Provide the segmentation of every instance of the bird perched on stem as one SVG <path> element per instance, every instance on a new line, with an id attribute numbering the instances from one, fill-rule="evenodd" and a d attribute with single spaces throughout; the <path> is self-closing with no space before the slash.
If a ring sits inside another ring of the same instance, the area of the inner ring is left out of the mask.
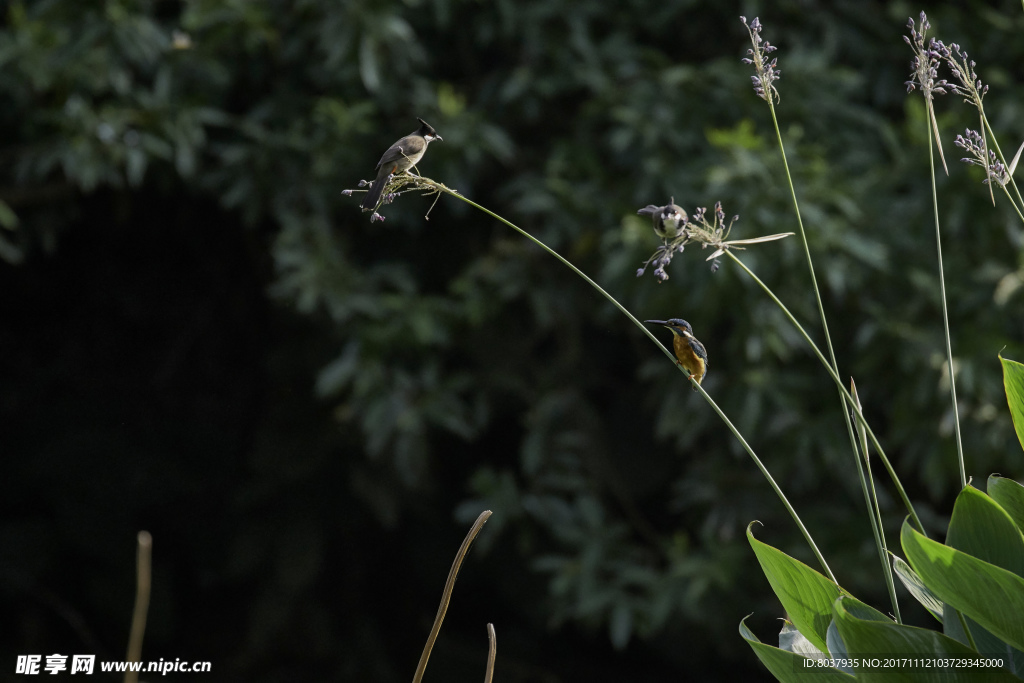
<path id="1" fill-rule="evenodd" d="M 416 131 L 398 140 L 384 153 L 376 167 L 377 174 L 361 204 L 363 210 L 374 211 L 379 203 L 382 191 L 387 184 L 389 177 L 397 173 L 406 172 L 417 164 L 422 158 L 430 142 L 434 140 L 444 141 L 431 126 L 421 119 L 417 118 L 421 125 Z"/>
<path id="2" fill-rule="evenodd" d="M 689 373 L 689 379 L 694 380 L 700 385 L 706 373 L 709 363 L 706 350 L 702 343 L 695 338 L 690 323 L 681 319 L 670 319 L 665 321 L 657 320 L 647 320 L 646 323 L 661 325 L 671 330 L 673 334 L 673 347 L 677 359 L 677 364 Z"/>
<path id="3" fill-rule="evenodd" d="M 674 203 L 674 198 L 670 198 L 670 204 L 662 206 L 649 205 L 639 210 L 637 215 L 650 215 L 655 233 L 660 237 L 667 240 L 673 239 L 681 234 L 685 228 L 688 218 L 686 211 Z"/>

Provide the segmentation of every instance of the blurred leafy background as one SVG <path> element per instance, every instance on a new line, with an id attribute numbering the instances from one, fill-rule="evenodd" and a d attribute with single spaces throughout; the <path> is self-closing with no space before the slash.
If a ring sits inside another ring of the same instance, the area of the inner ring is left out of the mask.
<path id="1" fill-rule="evenodd" d="M 710 352 L 709 389 L 792 497 L 842 584 L 884 610 L 886 600 L 833 386 L 776 308 L 728 262 L 712 275 L 699 252 L 677 257 L 664 284 L 634 274 L 657 240 L 635 209 L 673 197 L 688 210 L 722 201 L 739 238 L 791 230 L 795 225 L 766 108 L 750 89 L 742 15 L 760 17 L 780 59 L 781 119 L 843 374 L 854 376 L 876 430 L 934 529 L 940 528 L 958 482 L 941 334 L 923 106 L 904 90 L 911 53 L 901 38 L 907 18 L 927 9 L 936 36 L 963 45 L 992 89 L 985 104 L 1006 151 L 1024 139 L 1022 9 L 1016 2 L 698 2 L 694 0 L 294 0 L 35 0 L 0 3 L 0 199 L 12 212 L 0 214 L 0 658 L 9 672 L 17 653 L 94 653 L 101 659 L 122 659 L 132 603 L 135 533 L 153 532 L 155 584 L 144 657 L 210 661 L 219 680 L 407 680 L 415 665 L 452 557 L 471 520 L 484 507 L 496 512 L 464 567 L 427 677 L 477 681 L 486 657 L 485 623 L 496 623 L 502 680 L 731 680 L 767 677 L 736 632 L 744 615 L 767 642 L 782 616 L 742 534 L 747 523 L 762 520 L 761 538 L 807 561 L 810 555 L 778 502 L 719 420 L 636 328 L 564 267 L 491 219 L 447 197 L 425 218 L 431 199 L 403 196 L 373 225 L 341 191 L 370 176 L 381 151 L 424 118 L 442 134 L 419 169 L 530 230 L 590 274 L 640 318 L 686 317 Z M 1022 228 L 1005 205 L 990 206 L 980 171 L 958 164 L 952 136 L 978 120 L 951 96 L 937 107 L 952 175 L 938 179 L 968 474 L 1021 476 L 1022 460 L 1007 414 L 996 353 L 1021 360 Z M 815 331 L 817 317 L 798 241 L 792 239 L 745 251 L 747 261 Z M 887 520 L 896 531 L 904 512 L 890 503 Z"/>

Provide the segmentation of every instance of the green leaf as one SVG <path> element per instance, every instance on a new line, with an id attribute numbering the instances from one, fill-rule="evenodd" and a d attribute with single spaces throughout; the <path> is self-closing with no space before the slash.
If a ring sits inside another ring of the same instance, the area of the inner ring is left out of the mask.
<path id="1" fill-rule="evenodd" d="M 855 678 L 834 668 L 820 667 L 807 667 L 807 664 L 812 658 L 777 648 L 760 642 L 750 629 L 746 625 L 745 618 L 740 622 L 739 629 L 740 635 L 747 641 L 759 659 L 768 669 L 776 679 L 785 683 L 791 681 L 808 681 L 813 674 L 812 681 L 826 683 L 851 681 Z"/>
<path id="2" fill-rule="evenodd" d="M 989 496 L 1001 506 L 1015 523 L 1019 530 L 1024 530 L 1024 487 L 1016 481 L 996 475 L 991 475 L 988 480 L 987 492 Z"/>
<path id="3" fill-rule="evenodd" d="M 842 592 L 841 588 L 828 578 L 801 562 L 770 546 L 755 539 L 751 531 L 752 523 L 747 527 L 747 537 L 773 590 L 790 618 L 804 636 L 821 651 L 827 652 L 826 633 L 832 618 L 832 604 Z"/>
<path id="4" fill-rule="evenodd" d="M 1024 446 L 1024 365 L 1015 361 L 1005 359 L 999 356 L 1002 365 L 1005 391 L 1013 422 L 1020 443 Z"/>
<path id="5" fill-rule="evenodd" d="M 911 566 L 897 556 L 893 556 L 893 569 L 905 587 L 918 602 L 928 610 L 939 622 L 943 622 L 943 604 L 925 584 Z"/>
<path id="6" fill-rule="evenodd" d="M 886 661 L 903 661 L 907 658 L 921 658 L 927 660 L 940 657 L 980 657 L 977 653 L 964 645 L 936 631 L 898 624 L 888 619 L 882 621 L 865 617 L 864 606 L 845 595 L 836 600 L 834 607 L 836 624 L 852 658 L 878 660 L 880 664 Z M 857 681 L 874 681 L 940 682 L 945 683 L 976 681 L 1018 681 L 1003 668 L 941 668 L 905 666 L 890 667 L 880 666 L 859 666 L 855 668 Z"/>
<path id="7" fill-rule="evenodd" d="M 892 617 L 888 616 L 867 604 L 849 595 L 844 595 L 844 610 L 855 618 L 867 621 L 876 621 L 888 623 L 895 623 Z"/>
<path id="8" fill-rule="evenodd" d="M 1007 512 L 988 496 L 969 485 L 962 490 L 956 501 L 945 544 L 978 559 L 1010 571 L 1024 577 L 1024 537 Z M 998 653 L 1010 662 L 1010 670 L 1017 672 L 1024 670 L 1024 653 L 1011 647 L 966 614 L 965 622 L 970 629 L 974 645 L 979 652 Z M 944 633 L 965 644 L 972 643 L 964 631 L 963 624 L 950 605 L 944 607 Z"/>
<path id="9" fill-rule="evenodd" d="M 837 621 L 834 617 L 828 629 L 827 638 L 828 650 L 832 658 L 840 660 L 848 660 L 838 662 L 838 668 L 848 674 L 855 675 L 856 671 L 851 660 L 851 651 L 839 630 Z M 845 596 L 850 600 L 844 603 L 848 612 L 858 619 L 892 623 L 892 619 L 866 604 L 849 596 Z"/>
<path id="10" fill-rule="evenodd" d="M 921 578 L 939 599 L 973 619 L 1005 642 L 1018 649 L 1024 646 L 1024 579 L 1014 573 L 927 538 L 915 530 L 905 521 L 901 534 L 901 543 L 910 563 Z"/>
<path id="11" fill-rule="evenodd" d="M 1015 573 L 1019 576 L 1024 576 L 1024 536 L 1006 511 L 987 495 L 972 486 L 966 486 L 957 497 L 946 538 L 946 545 L 979 559 Z"/>

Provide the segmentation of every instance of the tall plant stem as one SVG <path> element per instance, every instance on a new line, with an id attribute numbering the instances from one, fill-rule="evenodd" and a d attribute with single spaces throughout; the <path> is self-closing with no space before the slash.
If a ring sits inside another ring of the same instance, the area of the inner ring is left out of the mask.
<path id="1" fill-rule="evenodd" d="M 792 201 L 807 264 L 815 296 L 833 372 L 838 376 L 839 370 L 829 330 L 812 258 L 792 177 L 772 97 L 767 99 Z M 852 454 L 857 464 L 862 486 L 866 492 L 868 483 L 865 479 L 864 471 L 860 464 L 858 444 L 851 418 L 851 407 L 847 403 L 840 386 L 837 391 L 841 406 L 841 410 L 846 426 Z M 866 499 L 866 510 L 874 528 L 881 528 L 881 520 L 875 517 L 875 512 Z M 880 555 L 885 556 L 884 539 L 879 539 L 875 533 L 876 547 Z"/>
<path id="2" fill-rule="evenodd" d="M 677 359 L 646 326 L 634 316 L 612 296 L 573 264 L 537 238 L 499 215 L 446 187 L 438 186 L 439 190 L 452 196 L 487 214 L 516 231 L 549 253 L 574 272 L 615 306 L 652 340 L 675 365 Z M 744 448 L 775 492 L 804 537 L 825 573 L 834 583 L 836 579 L 809 532 L 781 489 L 762 462 L 737 428 L 716 403 L 696 381 L 691 378 L 691 383 L 701 394 Z"/>
<path id="3" fill-rule="evenodd" d="M 912 520 L 918 531 L 927 537 L 927 533 L 924 528 L 897 475 L 873 431 L 861 412 L 849 391 L 845 388 L 838 374 L 833 368 L 803 327 L 796 319 L 789 310 L 767 285 L 762 281 L 730 250 L 724 252 L 747 273 L 779 307 L 809 345 L 837 386 L 853 412 L 859 424 L 864 427 L 873 446 L 878 454 L 895 485 L 900 496 Z"/>
<path id="4" fill-rule="evenodd" d="M 938 264 L 943 317 L 951 398 L 954 417 L 954 424 L 961 482 L 961 488 L 967 487 L 967 482 L 960 428 L 951 342 L 946 291 L 944 277 L 944 273 L 936 183 L 936 172 L 934 158 L 934 149 L 929 128 L 929 154 L 931 183 Z"/>
<path id="5" fill-rule="evenodd" d="M 862 490 L 872 523 L 872 528 L 874 537 L 894 614 L 897 623 L 903 624 L 895 589 L 892 566 L 890 565 L 878 499 L 870 464 L 870 453 L 866 431 L 863 426 L 859 425 L 858 434 L 861 453 L 857 460 L 858 469 L 862 486 Z M 857 403 L 857 407 L 862 409 L 855 383 L 851 379 L 851 392 Z"/>
<path id="6" fill-rule="evenodd" d="M 773 102 L 769 97 L 768 102 L 788 184 L 801 239 L 815 296 L 831 364 L 833 371 L 838 375 L 838 366 L 830 335 L 819 287 L 817 281 L 812 258 L 791 173 L 788 162 Z M 856 456 L 857 450 L 856 439 L 841 387 L 839 397 L 842 405 L 851 445 Z"/>

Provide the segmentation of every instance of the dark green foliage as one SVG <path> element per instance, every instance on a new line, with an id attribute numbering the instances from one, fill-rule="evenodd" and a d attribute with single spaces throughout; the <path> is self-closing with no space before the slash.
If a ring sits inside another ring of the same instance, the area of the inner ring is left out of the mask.
<path id="1" fill-rule="evenodd" d="M 458 540 L 482 507 L 496 512 L 463 569 L 431 669 L 461 680 L 479 676 L 486 656 L 485 622 L 496 623 L 502 680 L 653 680 L 692 671 L 699 680 L 736 680 L 758 666 L 733 629 L 753 609 L 752 630 L 779 615 L 742 536 L 749 520 L 761 519 L 764 540 L 807 561 L 803 542 L 775 497 L 714 414 L 626 318 L 558 263 L 487 217 L 444 197 L 424 221 L 431 199 L 403 196 L 373 225 L 341 191 L 370 176 L 382 151 L 423 117 L 440 132 L 419 170 L 507 217 L 560 251 L 642 318 L 686 317 L 698 331 L 712 361 L 704 386 L 736 422 L 793 500 L 844 586 L 874 606 L 886 604 L 834 387 L 775 307 L 728 262 L 712 275 L 697 248 L 676 257 L 663 284 L 633 274 L 658 243 L 636 208 L 674 199 L 688 211 L 722 200 L 736 239 L 793 230 L 791 207 L 766 108 L 750 89 L 742 14 L 760 14 L 767 38 L 780 47 L 779 113 L 843 376 L 854 375 L 869 418 L 923 514 L 950 509 L 957 479 L 943 360 L 923 106 L 902 89 L 911 56 L 899 33 L 917 5 L 860 2 L 700 3 L 496 0 L 492 2 L 38 0 L 3 3 L 0 51 L 0 420 L 4 514 L 0 523 L 0 609 L 8 631 L 2 654 L 93 651 L 112 660 L 122 656 L 131 606 L 133 541 L 142 527 L 153 532 L 156 585 L 146 655 L 211 660 L 222 678 L 401 680 L 412 671 Z M 968 475 L 1019 475 L 1022 460 L 1000 386 L 997 354 L 1021 359 L 1021 230 L 1002 204 L 992 208 L 978 172 L 953 161 L 952 136 L 977 119 L 948 97 L 937 105 L 952 176 L 940 179 L 949 299 Z M 1016 66 L 1024 58 L 1019 5 L 927 8 L 937 36 L 965 45 L 992 87 L 985 104 L 1006 150 L 1024 138 Z M 799 243 L 792 239 L 752 247 L 741 256 L 816 334 L 817 316 Z"/>

